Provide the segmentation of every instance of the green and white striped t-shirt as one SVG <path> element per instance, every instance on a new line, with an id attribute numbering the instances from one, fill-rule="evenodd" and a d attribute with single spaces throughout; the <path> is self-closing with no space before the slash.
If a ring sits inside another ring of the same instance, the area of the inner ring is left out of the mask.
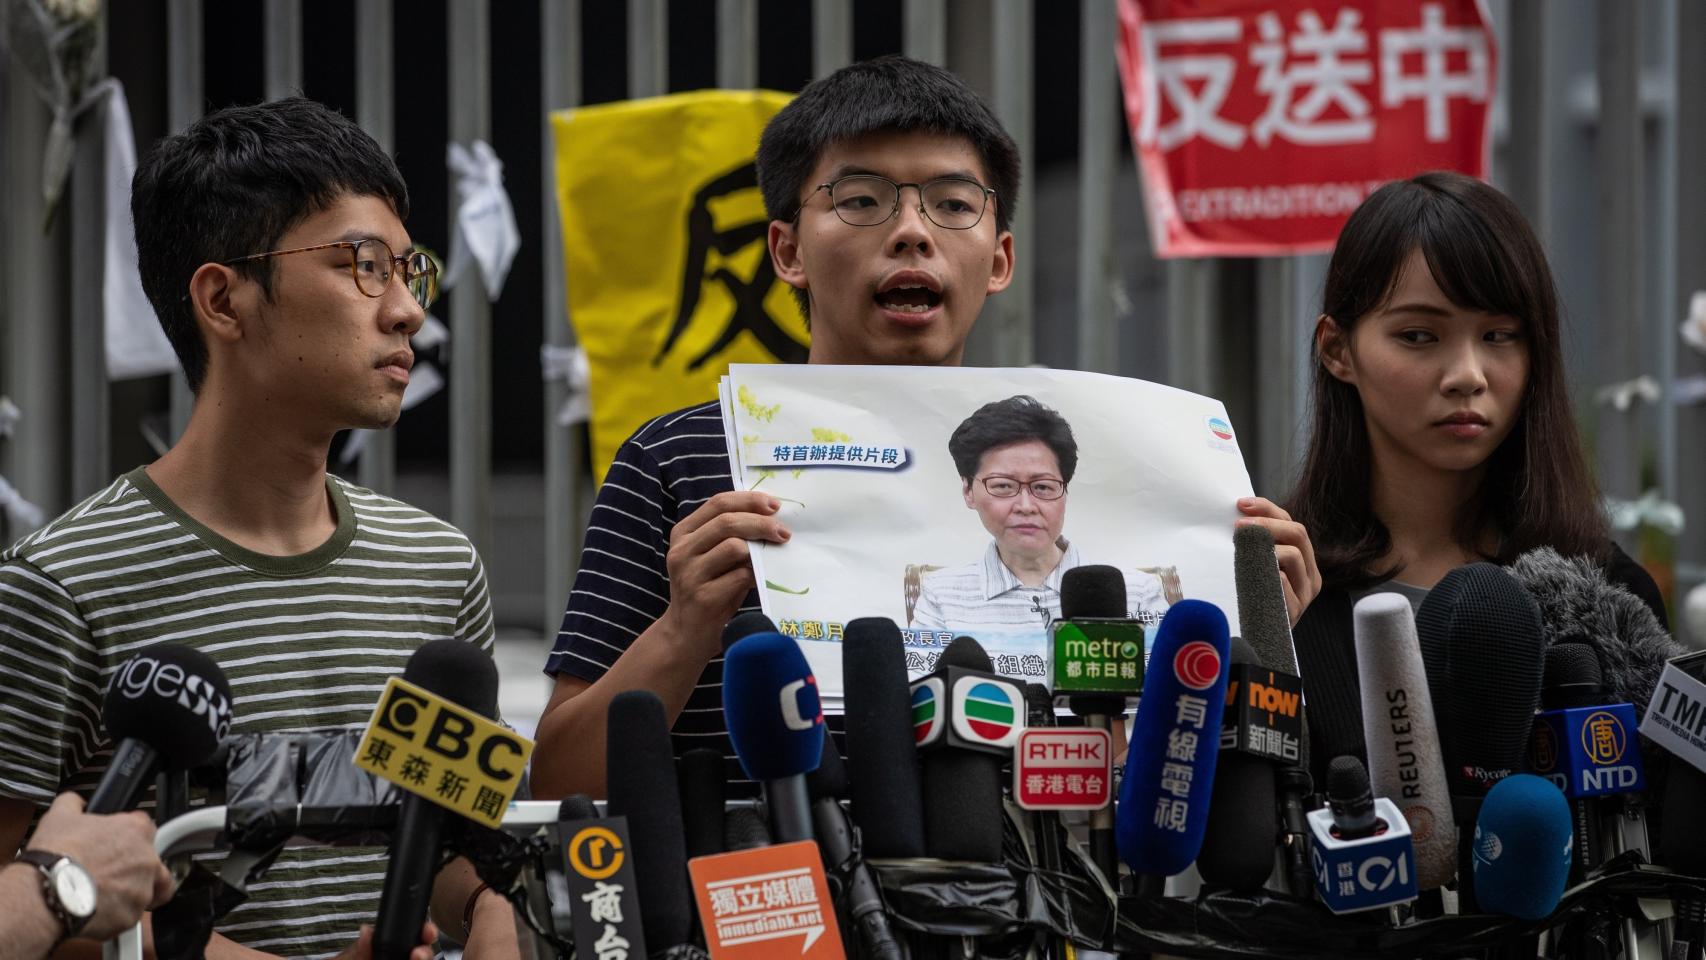
<path id="1" fill-rule="evenodd" d="M 112 757 L 99 715 L 106 684 L 119 665 L 141 648 L 163 641 L 197 648 L 219 663 L 232 685 L 234 734 L 363 728 L 387 679 L 401 673 L 412 651 L 429 640 L 453 636 L 491 651 L 494 625 L 483 565 L 468 539 L 451 525 L 404 503 L 330 477 L 326 486 L 338 520 L 332 539 L 309 553 L 283 558 L 254 553 L 221 537 L 182 512 L 139 467 L 0 555 L 0 795 L 45 804 L 62 788 L 89 794 Z M 375 920 L 385 869 L 384 850 L 368 848 L 288 849 L 217 929 L 249 947 L 286 956 L 327 956 L 352 943 L 361 923 Z"/>

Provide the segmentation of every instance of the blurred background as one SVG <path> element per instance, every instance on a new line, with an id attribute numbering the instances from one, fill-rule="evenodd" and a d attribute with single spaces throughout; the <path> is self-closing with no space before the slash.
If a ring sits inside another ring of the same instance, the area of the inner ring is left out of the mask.
<path id="1" fill-rule="evenodd" d="M 364 438 L 353 458 L 335 446 L 332 470 L 444 516 L 468 532 L 486 557 L 502 639 L 507 717 L 528 722 L 543 702 L 542 664 L 571 586 L 578 530 L 594 493 L 584 418 L 558 416 L 585 388 L 573 368 L 552 162 L 551 111 L 709 88 L 791 91 L 847 62 L 897 52 L 944 64 L 984 94 L 1022 147 L 1026 173 L 1015 225 L 1020 271 L 1014 288 L 991 302 L 972 337 L 968 364 L 1088 369 L 1159 381 L 1222 398 L 1237 426 L 1256 491 L 1280 499 L 1298 461 L 1313 327 L 1326 255 L 1159 260 L 1152 250 L 1115 62 L 1116 0 L 210 0 L 0 0 L 9 20 L 0 45 L 0 397 L 1 542 L 8 543 L 161 450 L 188 414 L 181 376 L 113 371 L 103 272 L 108 217 L 128 229 L 128 210 L 112 203 L 112 101 L 87 94 L 108 76 L 122 84 L 136 152 L 211 109 L 300 93 L 344 111 L 393 151 L 411 190 L 413 238 L 442 256 L 450 248 L 458 197 L 445 146 L 486 141 L 499 160 L 520 243 L 498 293 L 464 282 L 432 309 L 449 334 L 430 356 L 447 386 L 410 406 L 393 432 Z M 1706 179 L 1706 5 L 1688 0 L 1490 0 L 1485 5 L 1497 51 L 1490 174 L 1538 226 L 1562 291 L 1571 388 L 1625 547 L 1648 566 L 1673 602 L 1673 623 L 1685 623 L 1684 598 L 1706 575 L 1706 299 Z M 43 196 L 59 150 L 66 163 L 62 195 Z M 48 24 L 46 46 L 29 29 Z"/>

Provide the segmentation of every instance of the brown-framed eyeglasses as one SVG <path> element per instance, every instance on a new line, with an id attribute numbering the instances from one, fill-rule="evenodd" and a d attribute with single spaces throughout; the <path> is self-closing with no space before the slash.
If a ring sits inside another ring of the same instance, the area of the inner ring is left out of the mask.
<path id="1" fill-rule="evenodd" d="M 1021 489 L 1028 489 L 1033 498 L 1042 501 L 1053 501 L 1062 498 L 1066 491 L 1066 483 L 1062 480 L 1054 478 L 1039 478 L 1028 481 L 1022 481 L 1016 478 L 1002 475 L 989 475 L 979 479 L 988 494 L 996 498 L 1005 499 L 1017 497 Z"/>
<path id="2" fill-rule="evenodd" d="M 279 256 L 330 249 L 346 249 L 350 251 L 350 271 L 358 290 L 367 297 L 376 298 L 384 295 L 394 274 L 400 272 L 407 290 L 421 307 L 428 307 L 435 301 L 438 291 L 438 265 L 429 254 L 417 250 L 396 256 L 384 241 L 376 238 L 368 238 L 356 241 L 341 241 L 250 255 L 226 261 L 222 264 L 227 266 Z"/>

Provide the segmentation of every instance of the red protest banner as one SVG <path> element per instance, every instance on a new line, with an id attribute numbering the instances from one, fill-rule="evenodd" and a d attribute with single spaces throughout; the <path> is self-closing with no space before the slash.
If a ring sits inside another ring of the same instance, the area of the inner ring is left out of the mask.
<path id="1" fill-rule="evenodd" d="M 1145 203 L 1154 249 L 1160 257 L 1279 255 L 1329 250 L 1349 213 L 1380 184 L 1436 168 L 1486 177 L 1496 57 L 1490 21 L 1478 0 L 1367 0 L 1307 2 L 1296 0 L 1119 0 L 1120 26 L 1117 48 L 1125 105 L 1143 177 Z"/>

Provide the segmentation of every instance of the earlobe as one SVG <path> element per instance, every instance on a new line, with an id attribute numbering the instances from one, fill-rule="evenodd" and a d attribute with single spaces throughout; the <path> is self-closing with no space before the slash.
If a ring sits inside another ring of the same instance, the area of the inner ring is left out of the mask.
<path id="1" fill-rule="evenodd" d="M 797 233 L 797 225 L 774 219 L 769 226 L 767 242 L 774 269 L 777 277 L 797 289 L 807 290 L 806 273 L 800 255 Z"/>
<path id="2" fill-rule="evenodd" d="M 968 480 L 963 480 L 962 494 L 965 505 L 968 509 L 976 509 L 972 494 L 972 482 Z"/>
<path id="3" fill-rule="evenodd" d="M 1355 385 L 1356 380 L 1354 366 L 1350 361 L 1348 336 L 1332 317 L 1324 314 L 1318 318 L 1314 334 L 1316 353 L 1319 361 L 1329 374 L 1347 384 Z"/>
<path id="4" fill-rule="evenodd" d="M 997 245 L 992 257 L 990 278 L 986 294 L 995 294 L 1004 290 L 1012 283 L 1014 267 L 1014 239 L 1011 231 L 1003 231 L 999 234 Z"/>

